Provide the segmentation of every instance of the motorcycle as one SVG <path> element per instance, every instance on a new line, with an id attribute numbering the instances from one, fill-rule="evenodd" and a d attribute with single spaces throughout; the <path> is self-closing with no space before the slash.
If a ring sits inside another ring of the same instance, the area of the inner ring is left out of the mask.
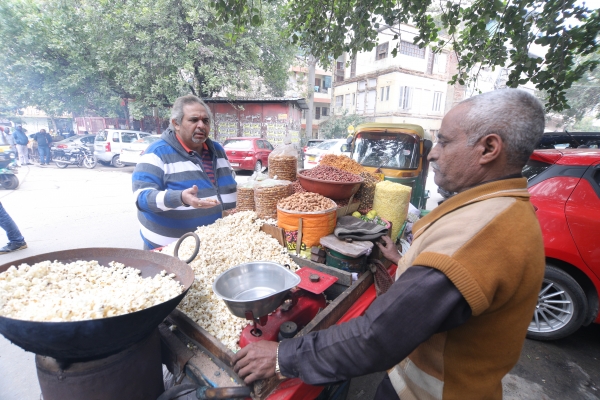
<path id="1" fill-rule="evenodd" d="M 18 172 L 18 167 L 16 161 L 16 156 L 15 151 L 11 150 L 9 146 L 0 146 L 0 186 L 5 189 L 12 190 L 16 189 L 19 185 L 19 180 L 16 175 Z"/>
<path id="2" fill-rule="evenodd" d="M 78 146 L 66 151 L 57 149 L 52 149 L 52 159 L 58 168 L 65 168 L 70 165 L 76 165 L 79 167 L 83 166 L 89 169 L 93 169 L 97 164 L 97 160 L 93 154 L 92 151 L 85 147 L 81 146 Z"/>

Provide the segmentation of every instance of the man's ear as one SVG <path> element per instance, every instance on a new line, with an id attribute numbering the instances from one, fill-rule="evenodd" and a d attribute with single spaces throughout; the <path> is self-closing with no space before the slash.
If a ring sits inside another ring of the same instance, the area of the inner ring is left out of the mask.
<path id="1" fill-rule="evenodd" d="M 173 127 L 176 132 L 178 131 L 179 126 L 176 121 L 176 119 L 172 119 L 171 122 L 171 123 Z"/>
<path id="2" fill-rule="evenodd" d="M 504 150 L 504 144 L 500 136 L 496 134 L 489 134 L 482 138 L 480 144 L 482 151 L 480 158 L 480 164 L 487 164 L 494 161 L 499 158 L 501 154 Z"/>

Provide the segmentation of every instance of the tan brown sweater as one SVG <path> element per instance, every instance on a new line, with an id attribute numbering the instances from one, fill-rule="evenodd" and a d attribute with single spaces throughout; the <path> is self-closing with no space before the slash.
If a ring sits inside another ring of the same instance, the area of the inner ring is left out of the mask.
<path id="1" fill-rule="evenodd" d="M 401 400 L 421 399 L 502 399 L 501 379 L 517 362 L 534 309 L 543 278 L 545 263 L 541 231 L 529 198 L 524 177 L 498 181 L 481 185 L 452 197 L 414 225 L 414 241 L 410 249 L 400 262 L 397 278 L 412 265 L 428 266 L 443 272 L 460 291 L 472 309 L 472 316 L 467 323 L 453 330 L 435 335 L 421 345 L 399 364 L 387 372 Z"/>

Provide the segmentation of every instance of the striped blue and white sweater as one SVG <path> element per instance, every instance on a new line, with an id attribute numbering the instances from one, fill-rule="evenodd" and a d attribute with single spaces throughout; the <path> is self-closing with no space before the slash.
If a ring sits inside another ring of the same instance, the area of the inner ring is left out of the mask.
<path id="1" fill-rule="evenodd" d="M 233 171 L 227 159 L 225 151 L 221 145 L 208 138 L 206 142 L 213 156 L 213 166 L 216 184 L 213 184 L 203 169 L 200 155 L 195 152 L 188 153 L 178 140 L 174 131 L 169 129 L 162 134 L 161 139 L 150 145 L 142 156 L 134 171 L 132 178 L 134 196 L 141 226 L 140 233 L 146 245 L 150 248 L 160 247 L 174 242 L 185 233 L 195 231 L 197 227 L 211 224 L 222 216 L 222 211 L 235 208 L 237 196 L 236 187 Z M 200 209 L 184 206 L 181 200 L 182 191 L 191 187 L 197 185 L 199 198 L 219 200 L 220 204 L 208 209 Z"/>

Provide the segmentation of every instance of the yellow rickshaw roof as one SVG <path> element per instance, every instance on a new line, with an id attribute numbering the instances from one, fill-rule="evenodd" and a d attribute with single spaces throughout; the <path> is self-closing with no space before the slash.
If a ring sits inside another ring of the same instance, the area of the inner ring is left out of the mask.
<path id="1" fill-rule="evenodd" d="M 414 124 L 386 123 L 366 123 L 358 125 L 355 129 L 355 135 L 362 132 L 369 131 L 381 132 L 398 133 L 417 135 L 421 138 L 424 138 L 424 132 L 423 128 L 419 125 Z"/>

